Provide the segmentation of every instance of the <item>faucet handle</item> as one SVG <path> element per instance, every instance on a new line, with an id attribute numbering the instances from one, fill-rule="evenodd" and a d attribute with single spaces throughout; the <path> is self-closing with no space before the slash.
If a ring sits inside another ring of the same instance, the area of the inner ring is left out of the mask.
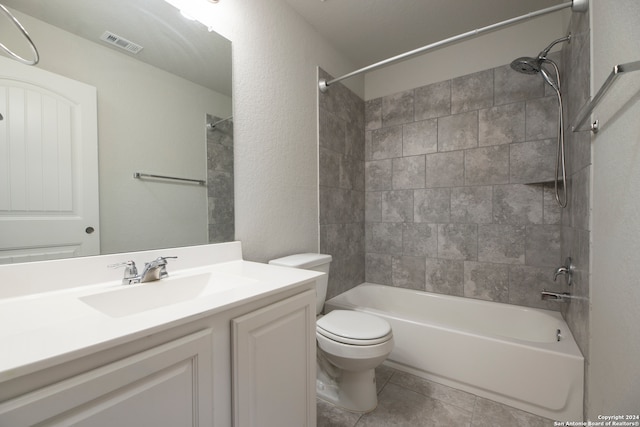
<path id="1" fill-rule="evenodd" d="M 566 283 L 569 287 L 573 282 L 573 274 L 575 270 L 575 266 L 573 264 L 571 256 L 565 259 L 565 264 L 557 268 L 554 273 L 553 278 L 555 282 L 559 274 L 565 276 Z"/>
<path id="2" fill-rule="evenodd" d="M 144 272 L 141 274 L 143 282 L 162 279 L 163 278 L 168 277 L 168 272 L 166 271 L 167 259 L 177 259 L 177 256 L 171 256 L 167 257 L 159 257 L 152 261 L 145 264 Z"/>
<path id="3" fill-rule="evenodd" d="M 121 263 L 111 264 L 106 267 L 111 268 L 118 268 L 125 267 L 124 276 L 121 283 L 125 284 L 131 284 L 133 279 L 137 278 L 138 273 L 136 265 L 133 260 L 129 260 Z"/>

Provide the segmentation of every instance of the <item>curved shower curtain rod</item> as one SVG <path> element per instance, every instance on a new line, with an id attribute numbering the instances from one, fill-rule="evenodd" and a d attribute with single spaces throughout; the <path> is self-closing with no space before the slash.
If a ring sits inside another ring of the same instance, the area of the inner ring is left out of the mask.
<path id="1" fill-rule="evenodd" d="M 450 44 L 487 32 L 506 26 L 571 7 L 574 12 L 587 12 L 590 0 L 573 0 L 571 1 L 503 21 L 451 37 L 381 61 L 331 80 L 320 79 L 318 84 L 321 92 L 326 92 L 331 85 L 341 81 L 373 70 L 394 63 L 407 59 L 410 57 Z"/>
<path id="2" fill-rule="evenodd" d="M 27 65 L 36 65 L 39 61 L 39 54 L 37 49 L 35 45 L 26 30 L 13 14 L 7 9 L 4 5 L 0 4 L 0 9 L 13 23 L 27 40 L 30 46 L 34 56 L 34 60 L 29 60 L 22 57 L 18 55 L 8 48 L 2 43 L 0 43 L 0 48 L 5 52 L 12 58 L 17 61 Z"/>

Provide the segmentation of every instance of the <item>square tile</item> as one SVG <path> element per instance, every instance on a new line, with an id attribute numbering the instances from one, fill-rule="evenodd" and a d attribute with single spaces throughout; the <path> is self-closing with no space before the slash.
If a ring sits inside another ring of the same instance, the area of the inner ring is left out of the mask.
<path id="1" fill-rule="evenodd" d="M 455 260 L 427 258 L 425 263 L 426 269 L 426 291 L 444 294 L 448 295 L 463 296 L 464 270 L 464 265 L 462 260 Z"/>
<path id="2" fill-rule="evenodd" d="M 373 161 L 365 162 L 365 186 L 367 191 L 386 190 L 392 190 L 392 159 L 387 160 Z"/>
<path id="3" fill-rule="evenodd" d="M 553 425 L 553 420 L 537 416 L 484 398 L 477 397 L 473 418 L 472 427 L 518 426 L 519 427 L 548 427 Z"/>
<path id="4" fill-rule="evenodd" d="M 471 111 L 465 113 L 438 118 L 438 150 L 439 152 L 474 148 L 478 146 L 478 111 Z"/>
<path id="5" fill-rule="evenodd" d="M 494 186 L 494 222 L 500 224 L 541 224 L 543 217 L 543 187 L 534 185 L 509 184 L 507 185 L 498 185 Z"/>
<path id="6" fill-rule="evenodd" d="M 413 191 L 409 190 L 395 190 L 395 191 L 382 192 L 381 205 L 381 220 L 384 222 L 413 222 Z"/>
<path id="7" fill-rule="evenodd" d="M 544 96 L 544 84 L 543 79 L 539 76 L 527 75 L 514 71 L 508 64 L 494 69 L 495 93 L 494 92 L 495 101 L 495 105 L 500 105 L 537 98 Z"/>
<path id="8" fill-rule="evenodd" d="M 317 398 L 317 427 L 354 427 L 360 418 L 361 414 L 350 412 Z"/>
<path id="9" fill-rule="evenodd" d="M 509 294 L 509 270 L 507 265 L 469 261 L 464 261 L 464 297 L 507 303 Z"/>
<path id="10" fill-rule="evenodd" d="M 376 160 L 398 157 L 402 157 L 402 126 L 397 126 L 393 127 L 387 127 L 371 131 L 371 159 Z"/>
<path id="11" fill-rule="evenodd" d="M 419 223 L 407 223 L 403 225 L 403 255 L 414 256 L 433 257 L 437 257 L 437 225 L 433 224 Z"/>
<path id="12" fill-rule="evenodd" d="M 555 96 L 530 100 L 526 102 L 526 130 L 525 135 L 527 141 L 544 139 L 557 138 L 558 130 L 558 102 Z"/>
<path id="13" fill-rule="evenodd" d="M 480 224 L 493 222 L 493 187 L 489 186 L 478 186 L 474 187 L 456 187 L 451 189 L 451 222 L 456 223 L 473 223 Z"/>
<path id="14" fill-rule="evenodd" d="M 392 160 L 392 184 L 394 189 L 404 189 L 425 188 L 425 156 L 412 156 L 408 157 L 396 158 Z"/>
<path id="15" fill-rule="evenodd" d="M 478 226 L 475 224 L 438 224 L 438 258 L 460 260 L 478 260 Z"/>
<path id="16" fill-rule="evenodd" d="M 365 253 L 365 279 L 367 282 L 386 285 L 392 285 L 392 255 L 387 254 Z"/>
<path id="17" fill-rule="evenodd" d="M 465 185 L 475 185 L 504 184 L 509 182 L 509 145 L 503 145 L 501 146 L 492 146 L 466 150 L 464 160 Z"/>
<path id="18" fill-rule="evenodd" d="M 393 285 L 398 287 L 419 290 L 423 291 L 425 288 L 425 257 L 398 256 L 394 256 L 392 260 L 392 279 Z"/>
<path id="19" fill-rule="evenodd" d="M 489 225 L 478 225 L 478 261 L 507 264 L 524 264 L 525 260 L 525 227 L 521 226 L 493 224 Z"/>
<path id="20" fill-rule="evenodd" d="M 435 188 L 431 189 L 414 190 L 414 216 L 413 218 L 415 222 L 430 223 L 448 223 L 450 219 L 450 188 Z"/>
<path id="21" fill-rule="evenodd" d="M 560 242 L 561 237 L 560 234 L 561 230 L 559 225 L 528 225 L 526 228 L 525 263 L 532 266 L 547 267 L 551 270 L 558 266 L 564 264 L 561 259 Z"/>
<path id="22" fill-rule="evenodd" d="M 455 78 L 451 80 L 451 113 L 456 114 L 467 111 L 476 110 L 491 107 L 493 103 L 494 84 L 493 69 L 482 71 Z"/>
<path id="23" fill-rule="evenodd" d="M 464 185 L 464 151 L 452 151 L 454 152 L 436 153 L 426 155 L 426 177 L 425 184 L 427 188 L 438 187 L 451 187 Z"/>
<path id="24" fill-rule="evenodd" d="M 418 121 L 451 115 L 451 83 L 448 79 L 447 81 L 440 82 L 417 88 L 414 93 L 415 99 L 415 120 Z"/>
<path id="25" fill-rule="evenodd" d="M 525 102 L 519 102 L 481 110 L 479 112 L 479 146 L 485 146 L 505 144 L 515 142 L 523 141 L 525 134 Z"/>
<path id="26" fill-rule="evenodd" d="M 368 253 L 385 253 L 390 254 L 401 253 L 402 249 L 402 224 L 396 223 L 370 223 L 365 225 L 365 251 Z"/>
<path id="27" fill-rule="evenodd" d="M 511 144 L 510 149 L 510 183 L 536 183 L 549 182 L 554 180 L 555 176 L 557 141 L 552 139 L 545 140 L 533 141 Z"/>
<path id="28" fill-rule="evenodd" d="M 471 421 L 471 411 L 465 410 L 441 401 L 427 397 L 415 392 L 393 384 L 387 384 L 379 395 L 378 407 L 373 411 L 362 416 L 358 422 L 358 427 L 416 426 L 427 427 L 437 426 L 448 427 L 468 427 Z"/>
<path id="29" fill-rule="evenodd" d="M 410 123 L 403 125 L 403 156 L 411 156 L 437 152 L 437 120 L 431 119 Z"/>
<path id="30" fill-rule="evenodd" d="M 390 379 L 390 383 L 395 384 L 413 391 L 420 394 L 452 405 L 469 411 L 473 410 L 475 402 L 476 396 L 470 393 L 450 387 L 409 374 L 398 370 Z"/>
<path id="31" fill-rule="evenodd" d="M 412 90 L 411 90 L 382 97 L 382 126 L 384 127 L 395 126 L 414 121 L 414 91 Z"/>

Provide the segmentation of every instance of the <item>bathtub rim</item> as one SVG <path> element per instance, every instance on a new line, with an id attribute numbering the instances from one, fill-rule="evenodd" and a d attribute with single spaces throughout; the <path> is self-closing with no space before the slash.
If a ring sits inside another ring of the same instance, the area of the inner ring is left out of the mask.
<path id="1" fill-rule="evenodd" d="M 404 317 L 396 313 L 386 312 L 370 307 L 364 307 L 338 300 L 342 295 L 352 290 L 370 287 L 391 288 L 395 292 L 414 294 L 427 294 L 431 297 L 444 300 L 462 302 L 466 304 L 497 306 L 503 309 L 539 312 L 552 317 L 562 323 L 564 327 L 561 336 L 564 338 L 559 341 L 533 341 L 492 333 L 480 334 L 474 330 L 454 328 L 442 322 L 432 322 L 428 325 L 441 330 L 452 331 L 469 336 L 476 336 L 480 335 L 494 341 L 514 343 L 512 344 L 525 347 L 534 347 L 539 350 L 562 354 L 580 359 L 584 361 L 584 357 L 566 321 L 559 312 L 551 310 L 504 303 L 436 293 L 427 291 L 378 284 L 370 282 L 364 282 L 343 293 L 335 296 L 325 302 L 325 310 L 332 305 L 352 310 L 358 308 L 364 309 L 368 312 L 378 314 L 398 320 L 406 321 L 415 324 L 421 324 L 422 322 Z"/>

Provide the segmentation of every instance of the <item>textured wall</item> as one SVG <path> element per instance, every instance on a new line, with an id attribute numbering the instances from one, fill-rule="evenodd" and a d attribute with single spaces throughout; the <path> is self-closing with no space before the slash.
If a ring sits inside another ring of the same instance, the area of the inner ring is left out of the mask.
<path id="1" fill-rule="evenodd" d="M 215 124 L 214 128 L 207 127 L 207 171 L 208 191 L 207 195 L 208 203 L 208 233 L 209 243 L 217 243 L 233 241 L 235 228 L 234 217 L 234 169 L 233 146 L 233 121 L 216 116 L 207 115 L 207 124 Z"/>
<path id="2" fill-rule="evenodd" d="M 366 135 L 366 281 L 460 296 L 559 310 L 559 305 L 539 300 L 542 287 L 553 288 L 552 273 L 560 258 L 560 212 L 549 186 L 531 184 L 551 181 L 554 173 L 557 126 L 557 101 L 540 77 L 517 74 L 507 65 L 367 101 L 365 113 Z"/>
<path id="3" fill-rule="evenodd" d="M 331 273 L 329 277 L 328 299 L 364 282 L 364 132 L 364 101 L 341 84 L 335 84 L 325 93 L 319 93 L 319 183 L 320 205 L 320 252 L 332 255 Z M 320 78 L 333 78 L 320 69 Z"/>
<path id="4" fill-rule="evenodd" d="M 244 259 L 261 262 L 297 252 L 319 252 L 318 138 L 317 117 L 318 106 L 317 69 L 319 64 L 336 76 L 356 68 L 317 34 L 318 33 L 283 1 L 234 0 L 217 3 L 215 30 L 232 41 L 233 70 L 235 200 L 235 238 L 242 241 Z M 359 83 L 357 78 L 348 84 Z"/>
<path id="5" fill-rule="evenodd" d="M 640 352 L 640 264 L 638 256 L 640 247 L 640 108 L 640 71 L 618 80 L 593 115 L 601 121 L 602 129 L 593 139 L 591 246 L 591 282 L 590 291 L 591 305 L 589 339 L 589 418 L 596 421 L 599 414 L 638 414 L 640 406 L 640 364 L 637 359 Z M 591 4 L 592 30 L 592 94 L 599 89 L 614 65 L 639 60 L 640 20 L 640 3 L 636 0 L 592 0 Z"/>

